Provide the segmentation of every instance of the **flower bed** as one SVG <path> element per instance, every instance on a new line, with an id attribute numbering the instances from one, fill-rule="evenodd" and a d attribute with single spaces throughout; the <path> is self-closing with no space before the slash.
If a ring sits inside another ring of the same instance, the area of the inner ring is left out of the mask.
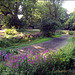
<path id="1" fill-rule="evenodd" d="M 36 53 L 33 57 L 33 53 L 29 48 L 29 52 L 23 55 L 22 54 L 18 54 L 18 52 L 16 51 L 12 51 L 12 50 L 5 53 L 3 54 L 0 50 L 0 55 L 1 59 L 0 62 L 4 62 L 4 63 L 3 65 L 1 64 L 2 67 L 4 64 L 4 67 L 2 68 L 0 68 L 0 73 L 2 74 L 6 73 L 10 75 L 10 74 L 19 75 L 40 75 L 38 74 L 43 75 L 51 75 L 49 74 L 53 75 L 55 74 L 57 70 L 63 71 L 61 70 L 67 70 L 71 69 L 72 65 L 73 67 L 72 63 L 70 63 L 72 55 L 72 53 L 74 50 L 74 49 L 70 51 L 70 54 L 69 51 L 66 51 L 66 52 L 63 50 L 62 49 L 55 52 L 53 51 L 46 50 L 42 52 L 39 54 Z M 59 73 L 59 75 L 62 75 L 62 73 Z M 64 75 L 66 75 L 65 73 Z"/>
<path id="2" fill-rule="evenodd" d="M 23 34 L 23 33 L 16 35 L 7 35 L 2 39 L 0 41 L 0 46 L 1 48 L 5 48 L 11 46 L 13 46 L 15 42 L 17 44 L 24 42 L 27 43 L 25 42 L 29 42 L 38 38 L 42 37 L 42 34 L 38 32 L 35 34 L 31 34 L 33 33 L 27 34 Z"/>

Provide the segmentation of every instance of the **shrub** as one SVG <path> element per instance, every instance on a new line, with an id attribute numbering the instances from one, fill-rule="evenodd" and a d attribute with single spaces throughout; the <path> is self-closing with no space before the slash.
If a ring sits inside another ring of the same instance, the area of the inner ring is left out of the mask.
<path id="1" fill-rule="evenodd" d="M 9 41 L 5 40 L 0 40 L 0 47 L 9 47 L 10 45 Z"/>
<path id="2" fill-rule="evenodd" d="M 6 34 L 10 35 L 14 35 L 18 32 L 14 29 L 6 29 L 5 32 Z"/>
<path id="3" fill-rule="evenodd" d="M 69 31 L 69 35 L 74 35 L 75 33 L 73 31 Z"/>
<path id="4" fill-rule="evenodd" d="M 51 20 L 46 20 L 42 22 L 41 27 L 41 31 L 43 35 L 49 37 L 49 36 L 54 34 L 57 28 L 60 24 L 59 22 Z"/>

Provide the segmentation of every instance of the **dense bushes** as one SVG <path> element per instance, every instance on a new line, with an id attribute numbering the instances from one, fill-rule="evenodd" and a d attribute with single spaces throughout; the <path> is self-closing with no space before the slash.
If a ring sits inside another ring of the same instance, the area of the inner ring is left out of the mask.
<path id="1" fill-rule="evenodd" d="M 43 35 L 48 37 L 52 35 L 53 35 L 57 28 L 58 26 L 59 28 L 60 22 L 55 21 L 51 20 L 46 20 L 42 22 L 41 27 L 40 29 L 43 34 Z"/>
<path id="2" fill-rule="evenodd" d="M 69 35 L 74 35 L 75 33 L 74 31 L 69 31 Z"/>

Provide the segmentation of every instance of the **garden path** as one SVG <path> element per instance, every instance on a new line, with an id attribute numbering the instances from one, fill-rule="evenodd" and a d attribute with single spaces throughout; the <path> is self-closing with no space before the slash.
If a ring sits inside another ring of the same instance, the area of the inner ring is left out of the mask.
<path id="1" fill-rule="evenodd" d="M 45 43 L 40 43 L 33 45 L 21 48 L 17 49 L 19 53 L 24 54 L 29 52 L 30 50 L 34 56 L 36 53 L 40 53 L 40 52 L 48 50 L 48 51 L 52 51 L 50 50 L 55 51 L 58 49 L 59 49 L 64 46 L 68 44 L 68 41 L 67 40 L 69 39 L 70 35 L 68 35 L 64 34 L 62 37 L 58 38 L 53 38 L 52 40 L 44 42 Z"/>

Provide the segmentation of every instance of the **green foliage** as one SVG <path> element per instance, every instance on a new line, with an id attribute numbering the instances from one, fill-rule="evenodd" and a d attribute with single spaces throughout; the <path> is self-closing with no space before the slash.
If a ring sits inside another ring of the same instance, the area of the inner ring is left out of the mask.
<path id="1" fill-rule="evenodd" d="M 74 31 L 69 31 L 69 33 L 70 35 L 74 35 L 75 33 Z"/>
<path id="2" fill-rule="evenodd" d="M 56 33 L 59 34 L 68 34 L 69 31 L 67 30 L 56 30 Z"/>
<path id="3" fill-rule="evenodd" d="M 14 1 L 9 0 L 11 1 L 6 0 L 2 1 L 2 0 L 0 2 L 0 11 L 3 15 L 3 21 L 6 27 L 12 28 L 10 27 L 15 26 L 15 28 L 20 28 L 22 26 L 21 23 L 21 22 L 18 18 L 19 7 L 21 4 L 21 0 L 16 0 L 18 1 L 14 0 Z M 5 24 L 5 22 L 6 22 L 6 23 Z"/>
<path id="4" fill-rule="evenodd" d="M 5 25 L 7 27 L 12 28 L 10 27 L 15 26 L 15 28 L 27 28 L 27 26 L 35 26 L 37 28 L 41 27 L 40 26 L 41 21 L 47 19 L 47 18 L 52 20 L 56 20 L 61 21 L 59 20 L 63 21 L 64 19 L 65 17 L 66 19 L 65 15 L 67 14 L 65 9 L 61 7 L 61 5 L 62 1 L 61 3 L 57 1 L 53 0 L 54 1 L 50 1 L 44 0 L 46 1 L 42 0 L 44 1 L 30 0 L 19 0 L 15 1 L 17 0 L 11 1 L 10 2 L 7 0 L 3 0 L 5 1 L 1 1 L 0 4 L 0 12 L 4 15 L 3 18 L 4 16 L 3 21 L 3 25 Z M 24 16 L 21 18 L 21 20 L 18 19 L 18 15 L 20 14 Z M 19 8 L 20 6 L 21 8 L 22 9 Z"/>
<path id="5" fill-rule="evenodd" d="M 17 30 L 19 27 L 19 29 L 23 27 L 23 25 L 22 21 L 21 21 L 17 18 L 16 17 L 14 18 L 11 17 L 11 15 L 7 15 L 9 16 L 4 16 L 3 21 L 4 27 L 8 28 L 12 28 L 14 26 Z"/>
<path id="6" fill-rule="evenodd" d="M 12 55 L 18 54 L 18 51 L 16 50 L 10 50 L 12 49 L 8 50 L 7 49 L 6 54 L 14 54 Z"/>
<path id="7" fill-rule="evenodd" d="M 69 29 L 70 30 L 75 30 L 75 13 L 72 14 L 74 15 L 71 15 L 69 19 L 65 22 L 65 28 Z"/>
<path id="8" fill-rule="evenodd" d="M 25 44 L 32 41 L 33 40 L 40 39 L 41 36 L 42 38 L 42 34 L 38 32 L 34 33 L 25 33 L 27 34 L 23 33 L 17 34 L 17 33 L 15 29 L 8 29 L 4 32 L 7 33 L 5 35 L 1 40 L 1 41 L 5 40 L 11 44 L 9 45 L 12 46 L 18 45 L 23 43 L 24 44 Z M 2 43 L 0 47 L 2 48 L 5 47 L 3 48 L 8 47 L 10 47 L 8 46 L 3 46 L 4 42 L 3 45 Z M 16 34 L 16 35 L 15 36 L 15 34 Z M 8 43 L 7 42 L 7 44 L 8 44 Z"/>
<path id="9" fill-rule="evenodd" d="M 50 36 L 54 34 L 54 33 L 61 23 L 56 21 L 50 20 L 46 20 L 42 22 L 41 28 L 41 32 L 42 32 L 44 36 Z"/>
<path id="10" fill-rule="evenodd" d="M 0 40 L 0 47 L 9 47 L 10 46 L 10 42 L 6 40 Z"/>
<path id="11" fill-rule="evenodd" d="M 35 22 L 35 15 L 34 17 L 35 9 L 35 5 L 37 0 L 24 0 L 22 6 L 23 6 L 22 9 L 23 16 L 21 20 L 23 21 L 24 26 L 27 26 L 32 25 L 32 27 Z"/>
<path id="12" fill-rule="evenodd" d="M 6 29 L 5 32 L 6 34 L 10 35 L 14 35 L 18 32 L 14 29 Z"/>

